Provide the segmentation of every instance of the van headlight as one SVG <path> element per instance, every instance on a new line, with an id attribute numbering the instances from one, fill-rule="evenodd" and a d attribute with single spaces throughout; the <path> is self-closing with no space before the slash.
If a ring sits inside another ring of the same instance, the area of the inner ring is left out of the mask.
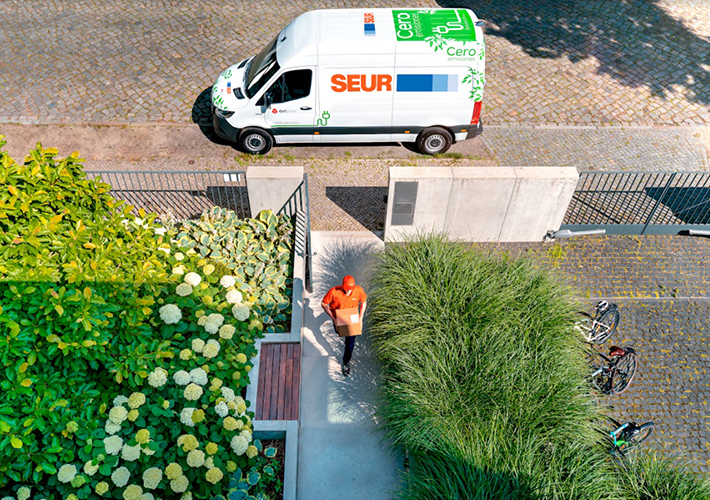
<path id="1" fill-rule="evenodd" d="M 215 108 L 215 112 L 219 117 L 224 118 L 229 118 L 234 115 L 234 112 L 232 111 L 223 110 L 219 108 Z"/>

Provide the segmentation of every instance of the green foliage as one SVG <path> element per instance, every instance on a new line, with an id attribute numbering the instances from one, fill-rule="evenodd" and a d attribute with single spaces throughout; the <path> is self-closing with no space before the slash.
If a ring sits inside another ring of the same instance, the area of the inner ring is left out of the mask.
<path id="1" fill-rule="evenodd" d="M 110 186 L 97 180 L 87 180 L 76 152 L 61 161 L 56 158 L 56 148 L 44 149 L 39 143 L 22 164 L 14 162 L 5 152 L 0 152 L 0 272 L 8 279 L 80 283 L 86 280 L 118 283 L 128 281 L 138 285 L 147 281 L 159 281 L 164 275 L 160 247 L 166 250 L 169 246 L 154 220 L 156 215 L 149 215 L 145 220 L 137 218 L 131 214 L 132 207 L 110 197 Z"/>
<path id="2" fill-rule="evenodd" d="M 442 237 L 432 236 L 417 242 L 388 247 L 381 259 L 373 290 L 371 316 L 375 352 L 384 365 L 383 388 L 386 402 L 380 409 L 389 437 L 416 457 L 409 476 L 410 489 L 402 492 L 401 498 L 470 498 L 461 492 L 481 492 L 472 498 L 605 498 L 615 486 L 603 483 L 609 466 L 595 429 L 602 426 L 601 415 L 588 391 L 580 341 L 570 327 L 572 307 L 567 290 L 558 285 L 552 277 L 523 260 L 507 262 L 452 244 Z M 437 487 L 446 494 L 431 495 Z"/>
<path id="3" fill-rule="evenodd" d="M 628 461 L 621 464 L 616 472 L 621 483 L 624 498 L 631 500 L 710 500 L 710 481 L 704 476 L 696 475 L 674 460 L 660 455 L 654 452 L 642 452 L 630 457 Z"/>
<path id="4" fill-rule="evenodd" d="M 76 154 L 64 160 L 55 159 L 56 151 L 38 146 L 20 166 L 0 151 L 0 329 L 0 360 L 4 374 L 0 381 L 0 492 L 15 491 L 22 485 L 32 485 L 32 491 L 51 500 L 73 494 L 80 498 L 96 498 L 95 489 L 103 480 L 110 486 L 103 498 L 123 498 L 124 487 L 116 487 L 109 475 L 124 466 L 131 477 L 128 485 L 142 485 L 141 474 L 153 466 L 164 470 L 168 462 L 180 463 L 195 498 L 208 498 L 225 490 L 230 468 L 250 470 L 259 462 L 258 449 L 250 443 L 251 414 L 240 396 L 248 383 L 255 338 L 262 334 L 266 319 L 257 291 L 243 296 L 221 278 L 232 271 L 185 248 L 170 247 L 173 233 L 157 224 L 154 214 L 137 213 L 110 197 L 110 186 L 86 178 Z M 180 436 L 193 434 L 201 451 L 211 442 L 220 449 L 208 464 L 224 472 L 224 478 L 206 477 L 207 468 L 189 466 L 186 449 L 176 441 Z M 174 382 L 175 372 L 200 369 L 210 377 L 187 397 L 185 387 Z M 112 433 L 128 447 L 138 446 L 139 459 L 108 454 L 105 439 Z M 118 428 L 106 422 L 114 405 L 132 410 Z M 79 473 L 73 482 L 62 483 L 57 471 L 72 464 Z M 146 402 L 130 407 L 117 396 L 143 394 Z M 186 407 L 204 412 L 204 420 L 179 418 Z M 154 494 L 174 495 L 170 482 L 164 477 Z M 136 434 L 142 428 L 150 433 L 150 442 L 138 444 Z M 201 282 L 185 293 L 189 272 Z M 246 441 L 233 449 L 230 441 L 241 432 Z M 198 340 L 212 343 L 212 349 L 200 350 Z M 213 328 L 219 315 L 221 328 Z M 157 383 L 167 374 L 167 383 Z"/>
<path id="5" fill-rule="evenodd" d="M 388 436 L 408 453 L 410 466 L 399 499 L 463 498 L 475 500 L 502 499 L 541 500 L 558 499 L 701 500 L 710 498 L 709 482 L 653 454 L 613 464 L 604 433 L 597 430 L 606 428 L 602 411 L 591 395 L 581 341 L 571 326 L 573 306 L 569 293 L 549 272 L 535 268 L 530 261 L 503 258 L 451 243 L 443 236 L 429 235 L 416 242 L 388 246 L 379 263 L 370 302 L 374 352 L 383 364 L 384 403 L 379 409 Z"/>
<path id="6" fill-rule="evenodd" d="M 278 216 L 265 209 L 254 219 L 240 220 L 234 211 L 216 207 L 202 215 L 199 221 L 186 221 L 180 226 L 176 239 L 181 247 L 193 249 L 201 256 L 221 265 L 232 273 L 237 281 L 237 288 L 250 300 L 254 299 L 259 311 L 264 315 L 267 333 L 288 331 L 291 311 L 291 291 L 293 268 L 293 228 L 291 220 L 285 216 Z"/>

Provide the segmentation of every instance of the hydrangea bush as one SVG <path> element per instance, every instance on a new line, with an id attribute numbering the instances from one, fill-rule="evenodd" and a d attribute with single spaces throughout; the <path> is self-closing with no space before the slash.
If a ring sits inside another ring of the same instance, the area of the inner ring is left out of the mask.
<path id="1" fill-rule="evenodd" d="M 246 498 L 259 493 L 260 475 L 274 472 L 263 459 L 276 451 L 263 449 L 252 437 L 251 415 L 243 398 L 255 350 L 254 339 L 264 331 L 265 314 L 257 290 L 241 288 L 237 271 L 203 256 L 190 247 L 180 247 L 173 232 L 158 225 L 153 215 L 133 212 L 109 196 L 104 183 L 86 180 L 76 158 L 56 163 L 55 152 L 38 147 L 20 168 L 0 152 L 0 180 L 17 188 L 0 191 L 0 206 L 18 206 L 16 211 L 0 211 L 6 244 L 34 246 L 26 241 L 11 243 L 27 232 L 55 216 L 43 206 L 35 208 L 32 201 L 55 189 L 42 184 L 62 182 L 79 185 L 56 208 L 71 206 L 72 225 L 61 226 L 56 219 L 49 234 L 38 229 L 35 234 L 50 237 L 49 248 L 70 247 L 71 259 L 38 249 L 35 267 L 15 248 L 0 247 L 0 324 L 8 334 L 0 338 L 0 356 L 6 375 L 0 383 L 0 496 L 19 499 L 152 498 Z M 47 165 L 65 169 L 57 181 Z M 90 236 L 92 245 L 75 243 Z M 102 221 L 93 226 L 93 213 Z"/>

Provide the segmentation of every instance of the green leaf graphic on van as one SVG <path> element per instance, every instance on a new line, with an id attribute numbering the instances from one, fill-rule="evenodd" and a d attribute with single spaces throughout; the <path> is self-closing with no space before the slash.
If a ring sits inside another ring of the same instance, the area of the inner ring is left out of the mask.
<path id="1" fill-rule="evenodd" d="M 485 77 L 483 72 L 473 68 L 469 68 L 467 73 L 465 77 L 463 78 L 462 83 L 471 83 L 471 89 L 469 95 L 469 99 L 474 101 L 478 101 L 482 100 L 483 96 L 483 90 L 485 83 Z"/>
<path id="2" fill-rule="evenodd" d="M 433 35 L 426 38 L 425 37 L 425 41 L 429 44 L 430 47 L 434 47 L 434 52 L 437 52 L 439 50 L 443 50 L 447 44 L 447 40 L 442 36 L 437 34 L 438 35 Z"/>
<path id="3" fill-rule="evenodd" d="M 331 115 L 330 115 L 328 111 L 323 111 L 323 112 L 320 118 L 319 117 L 316 123 L 316 126 L 326 126 L 327 122 Z"/>
<path id="4" fill-rule="evenodd" d="M 397 41 L 425 41 L 430 37 L 437 35 L 445 39 L 455 41 L 476 40 L 475 26 L 467 9 L 445 9 L 423 10 L 406 9 L 392 11 Z"/>

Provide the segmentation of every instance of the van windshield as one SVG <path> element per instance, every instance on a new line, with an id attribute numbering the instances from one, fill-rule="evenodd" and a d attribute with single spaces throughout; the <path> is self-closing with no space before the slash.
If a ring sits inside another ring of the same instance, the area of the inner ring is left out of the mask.
<path id="1" fill-rule="evenodd" d="M 278 36 L 263 48 L 260 53 L 255 56 L 248 66 L 245 79 L 245 91 L 248 97 L 252 98 L 263 86 L 280 68 L 276 59 L 276 48 Z"/>

